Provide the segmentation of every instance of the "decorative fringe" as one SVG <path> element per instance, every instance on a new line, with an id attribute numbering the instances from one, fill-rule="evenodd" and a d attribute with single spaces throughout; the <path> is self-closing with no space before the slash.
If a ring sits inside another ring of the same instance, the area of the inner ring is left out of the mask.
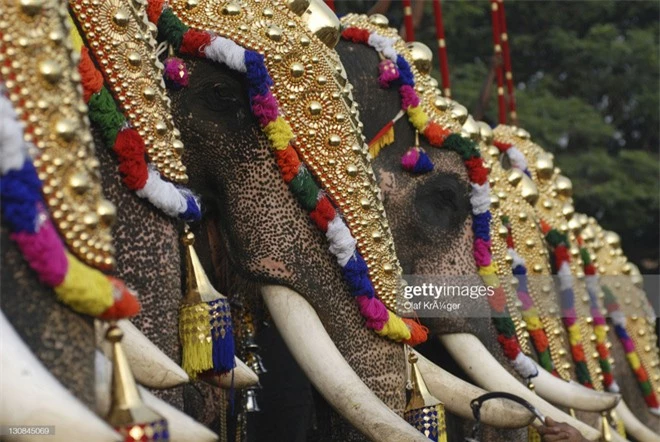
<path id="1" fill-rule="evenodd" d="M 386 147 L 394 142 L 395 139 L 394 134 L 394 125 L 393 121 L 390 121 L 380 130 L 368 144 L 369 148 L 369 152 L 372 158 L 376 158 L 379 154 L 382 148 Z"/>
<path id="2" fill-rule="evenodd" d="M 235 361 L 234 357 L 235 353 L 232 321 L 229 303 L 227 298 L 222 298 L 208 303 L 211 329 L 212 345 L 213 372 L 222 373 L 227 372 L 233 369 L 235 365 Z"/>
<path id="3" fill-rule="evenodd" d="M 179 333 L 182 346 L 182 367 L 192 379 L 196 379 L 197 375 L 205 371 L 213 369 L 213 345 L 210 326 L 211 320 L 210 308 L 208 304 L 203 303 L 192 305 L 181 305 L 179 313 Z"/>

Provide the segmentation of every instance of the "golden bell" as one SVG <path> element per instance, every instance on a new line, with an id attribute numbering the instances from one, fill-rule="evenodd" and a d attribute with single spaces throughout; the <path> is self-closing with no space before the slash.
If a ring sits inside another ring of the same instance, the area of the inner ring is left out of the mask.
<path id="1" fill-rule="evenodd" d="M 494 137 L 492 129 L 488 124 L 482 121 L 477 122 L 478 127 L 479 125 L 480 134 L 482 141 L 488 145 L 492 145 Z"/>
<path id="2" fill-rule="evenodd" d="M 619 248 L 620 246 L 620 236 L 616 233 L 612 231 L 609 231 L 605 232 L 605 240 L 608 245 L 613 248 Z"/>
<path id="3" fill-rule="evenodd" d="M 332 50 L 337 44 L 340 37 L 340 21 L 332 10 L 321 0 L 310 0 L 309 5 L 302 15 L 302 20 L 306 25 L 309 30 L 327 46 Z"/>
<path id="4" fill-rule="evenodd" d="M 418 359 L 414 352 L 410 351 L 408 361 L 410 364 L 412 389 L 411 396 L 404 412 L 404 418 L 414 427 L 432 441 L 447 442 L 447 437 L 444 404 L 430 393 L 416 364 Z"/>
<path id="5" fill-rule="evenodd" d="M 542 153 L 537 156 L 536 165 L 536 170 L 539 178 L 547 180 L 547 179 L 551 178 L 554 170 L 554 166 L 552 158 L 546 153 Z"/>
<path id="6" fill-rule="evenodd" d="M 480 128 L 471 115 L 468 115 L 467 119 L 463 124 L 461 130 L 461 136 L 478 142 L 480 138 L 480 132 L 481 134 Z"/>
<path id="7" fill-rule="evenodd" d="M 416 41 L 406 43 L 406 46 L 409 51 L 412 58 L 415 66 L 422 75 L 427 75 L 431 72 L 432 66 L 433 55 L 431 50 L 428 46 L 423 43 Z"/>
<path id="8" fill-rule="evenodd" d="M 389 20 L 385 15 L 379 14 L 372 14 L 369 18 L 369 22 L 373 24 L 382 28 L 387 28 L 389 25 Z"/>
<path id="9" fill-rule="evenodd" d="M 297 15 L 301 17 L 306 10 L 307 10 L 310 5 L 310 0 L 287 0 L 286 3 L 287 7 Z"/>
<path id="10" fill-rule="evenodd" d="M 106 338 L 112 345 L 113 358 L 112 389 L 110 410 L 106 419 L 123 437 L 125 441 L 159 440 L 164 441 L 170 440 L 167 421 L 160 415 L 144 404 L 138 390 L 126 356 L 121 345 L 123 333 L 116 325 L 111 325 L 106 333 Z"/>
<path id="11" fill-rule="evenodd" d="M 456 120 L 461 124 L 462 124 L 466 121 L 469 114 L 466 107 L 456 102 L 452 102 L 451 114 L 452 118 Z"/>
<path id="12" fill-rule="evenodd" d="M 531 138 L 530 134 L 524 129 L 517 127 L 514 131 L 515 135 L 520 138 L 523 139 L 527 140 Z"/>
<path id="13" fill-rule="evenodd" d="M 559 195 L 566 198 L 570 198 L 572 195 L 572 183 L 570 179 L 562 175 L 558 175 L 555 180 L 555 186 Z"/>
<path id="14" fill-rule="evenodd" d="M 539 193 L 538 188 L 536 184 L 530 177 L 523 173 L 519 186 L 520 191 L 522 196 L 530 205 L 534 206 L 539 198 Z"/>

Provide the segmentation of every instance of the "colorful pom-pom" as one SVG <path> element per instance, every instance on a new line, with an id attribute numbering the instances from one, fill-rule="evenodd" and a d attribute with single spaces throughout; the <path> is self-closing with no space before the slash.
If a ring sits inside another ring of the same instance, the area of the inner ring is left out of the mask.
<path id="1" fill-rule="evenodd" d="M 434 165 L 424 150 L 419 147 L 412 147 L 403 155 L 401 161 L 403 169 L 414 174 L 421 174 L 433 171 Z"/>
<path id="2" fill-rule="evenodd" d="M 188 71 L 184 62 L 182 59 L 175 57 L 166 58 L 164 65 L 164 79 L 167 87 L 173 90 L 179 90 L 188 86 L 189 78 Z"/>
<path id="3" fill-rule="evenodd" d="M 394 62 L 388 59 L 383 59 L 379 64 L 379 77 L 378 79 L 380 87 L 385 89 L 390 87 L 391 83 L 399 79 L 399 73 Z"/>

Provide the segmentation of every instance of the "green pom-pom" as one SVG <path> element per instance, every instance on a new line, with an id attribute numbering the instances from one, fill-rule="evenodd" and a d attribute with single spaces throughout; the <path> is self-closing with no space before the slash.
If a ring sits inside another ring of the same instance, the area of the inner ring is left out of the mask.
<path id="1" fill-rule="evenodd" d="M 457 134 L 450 134 L 445 140 L 442 147 L 456 152 L 461 156 L 463 160 L 468 160 L 475 157 L 479 157 L 480 153 L 475 142 L 471 140 L 464 138 Z"/>
<path id="2" fill-rule="evenodd" d="M 119 111 L 113 98 L 108 89 L 104 87 L 96 94 L 92 95 L 88 103 L 89 111 L 89 117 L 92 123 L 100 129 L 101 135 L 106 146 L 111 148 L 113 147 L 118 133 L 125 123 L 125 118 Z"/>
<path id="3" fill-rule="evenodd" d="M 175 51 L 178 51 L 182 42 L 184 34 L 190 29 L 177 17 L 174 14 L 169 8 L 165 8 L 158 21 L 158 40 L 161 41 L 166 40 L 174 47 Z"/>
<path id="4" fill-rule="evenodd" d="M 306 168 L 301 168 L 298 174 L 289 184 L 290 189 L 304 209 L 311 211 L 316 207 L 318 199 L 319 188 Z"/>

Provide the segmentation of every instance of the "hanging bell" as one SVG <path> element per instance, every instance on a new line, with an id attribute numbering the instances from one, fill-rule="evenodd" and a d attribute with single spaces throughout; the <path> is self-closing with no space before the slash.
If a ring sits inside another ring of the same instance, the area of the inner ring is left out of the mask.
<path id="1" fill-rule="evenodd" d="M 256 395 L 256 391 L 257 390 L 253 389 L 246 390 L 245 404 L 244 408 L 248 413 L 257 412 L 261 411 L 258 405 Z"/>
<path id="2" fill-rule="evenodd" d="M 120 328 L 115 325 L 111 325 L 106 333 L 106 338 L 112 345 L 113 361 L 112 386 L 110 410 L 106 419 L 123 437 L 125 442 L 142 441 L 146 442 L 155 441 L 169 441 L 169 433 L 167 421 L 160 415 L 144 404 L 138 390 L 126 356 L 121 345 L 123 334 Z"/>
<path id="3" fill-rule="evenodd" d="M 412 390 L 411 395 L 404 413 L 404 417 L 408 423 L 417 429 L 433 442 L 447 442 L 447 437 L 444 404 L 439 400 L 430 394 L 426 385 L 416 364 L 418 357 L 411 351 L 409 351 L 408 361 L 410 365 L 410 378 Z"/>

